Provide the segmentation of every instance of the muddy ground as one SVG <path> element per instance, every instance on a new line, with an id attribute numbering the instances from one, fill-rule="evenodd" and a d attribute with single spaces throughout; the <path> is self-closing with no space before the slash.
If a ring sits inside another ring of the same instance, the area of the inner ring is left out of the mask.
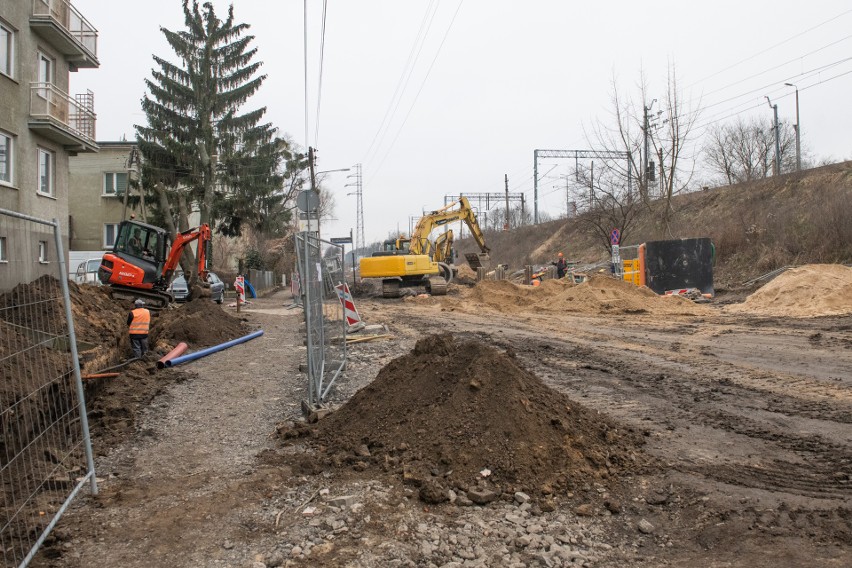
<path id="1" fill-rule="evenodd" d="M 264 328 L 263 337 L 161 375 L 145 366 L 116 381 L 127 400 L 123 436 L 95 434 L 100 496 L 80 498 L 58 526 L 34 565 L 57 567 L 156 566 L 715 566 L 849 566 L 852 556 L 852 316 L 806 318 L 760 317 L 736 312 L 721 304 L 657 303 L 657 298 L 621 297 L 618 287 L 559 288 L 551 282 L 536 296 L 503 287 L 452 288 L 447 298 L 357 299 L 357 308 L 368 323 L 386 324 L 390 338 L 350 345 L 349 367 L 330 397 L 339 413 L 315 425 L 299 425 L 306 380 L 299 370 L 304 354 L 299 310 L 290 309 L 289 292 L 258 300 L 242 314 L 245 330 Z M 430 376 L 459 379 L 436 391 L 422 388 Z M 557 451 L 572 455 L 570 460 L 552 460 Z"/>

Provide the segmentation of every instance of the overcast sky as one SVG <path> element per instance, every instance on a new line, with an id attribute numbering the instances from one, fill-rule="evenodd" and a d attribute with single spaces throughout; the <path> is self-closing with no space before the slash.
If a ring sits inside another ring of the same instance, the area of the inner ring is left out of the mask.
<path id="1" fill-rule="evenodd" d="M 306 130 L 303 1 L 233 0 L 236 21 L 249 24 L 267 80 L 244 110 L 267 106 L 267 119 L 301 146 L 318 148 L 318 171 L 363 166 L 366 241 L 381 240 L 398 227 L 407 233 L 410 217 L 443 206 L 445 194 L 503 191 L 507 173 L 511 192 L 523 192 L 533 204 L 533 149 L 587 149 L 584 128 L 609 116 L 613 78 L 625 95 L 636 99 L 640 69 L 644 69 L 651 97 L 664 100 L 668 63 L 675 63 L 679 85 L 687 102 L 704 107 L 698 126 L 772 113 L 763 96 L 771 96 L 781 119 L 795 122 L 795 91 L 784 82 L 798 84 L 803 144 L 818 158 L 852 159 L 852 108 L 852 8 L 848 0 L 672 2 L 570 2 L 566 0 L 328 0 L 320 98 L 318 94 L 322 1 L 308 0 L 308 124 Z M 149 0 L 134 4 L 113 0 L 74 0 L 74 4 L 99 31 L 99 69 L 72 73 L 71 93 L 94 91 L 98 140 L 134 138 L 133 125 L 145 121 L 139 105 L 153 64 L 151 54 L 176 61 L 159 28 L 184 29 L 181 0 Z M 335 219 L 323 224 L 323 237 L 346 236 L 356 223 L 354 188 L 348 172 L 330 173 L 324 182 L 336 198 Z M 560 177 L 572 172 L 573 163 L 553 160 L 540 164 L 539 212 L 564 216 L 566 198 Z M 213 0 L 222 18 L 230 2 Z"/>

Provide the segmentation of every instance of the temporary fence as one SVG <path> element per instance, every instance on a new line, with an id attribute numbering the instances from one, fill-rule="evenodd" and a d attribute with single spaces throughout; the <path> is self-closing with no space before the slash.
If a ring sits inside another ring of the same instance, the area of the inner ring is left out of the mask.
<path id="1" fill-rule="evenodd" d="M 344 369 L 346 360 L 346 330 L 344 314 L 334 286 L 342 282 L 344 257 L 342 246 L 321 239 L 310 233 L 303 232 L 296 235 L 296 248 L 298 260 L 299 291 L 305 315 L 308 387 L 304 408 L 307 414 L 319 408 L 326 399 L 332 387 Z"/>
<path id="2" fill-rule="evenodd" d="M 93 495 L 97 489 L 68 283 L 68 274 L 58 221 L 48 221 L 0 209 L 0 386 L 0 491 L 2 495 L 0 506 L 0 552 L 6 566 L 27 566 L 72 500 L 88 484 Z"/>
<path id="3" fill-rule="evenodd" d="M 266 290 L 277 286 L 274 272 L 254 269 L 249 269 L 246 277 L 256 291 Z"/>

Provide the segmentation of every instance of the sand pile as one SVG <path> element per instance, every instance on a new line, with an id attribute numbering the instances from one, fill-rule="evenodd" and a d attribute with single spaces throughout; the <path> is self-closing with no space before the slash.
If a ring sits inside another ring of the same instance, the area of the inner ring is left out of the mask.
<path id="1" fill-rule="evenodd" d="M 312 432 L 321 446 L 321 466 L 361 470 L 383 470 L 420 488 L 420 497 L 429 502 L 445 501 L 449 489 L 468 492 L 479 487 L 497 494 L 524 491 L 536 496 L 567 491 L 583 479 L 608 477 L 635 467 L 638 436 L 620 429 L 608 419 L 581 406 L 543 384 L 539 379 L 519 366 L 514 357 L 477 341 L 462 341 L 446 333 L 421 339 L 410 353 L 387 364 L 372 383 L 354 395 L 349 402 L 315 426 Z M 310 427 L 304 426 L 285 432 L 285 437 L 304 435 Z"/>
<path id="2" fill-rule="evenodd" d="M 460 308 L 486 306 L 504 313 L 519 313 L 528 312 L 541 313 L 545 311 L 553 313 L 608 314 L 698 315 L 708 313 L 708 308 L 681 297 L 660 297 L 646 287 L 640 287 L 611 277 L 595 275 L 584 283 L 575 285 L 568 280 L 546 280 L 538 287 L 517 285 L 507 281 L 483 281 L 467 292 L 463 299 L 458 301 L 455 307 Z"/>
<path id="3" fill-rule="evenodd" d="M 809 317 L 852 314 L 852 268 L 841 265 L 823 264 L 803 266 L 787 270 L 749 296 L 743 304 L 730 306 L 727 311 L 767 316 Z"/>

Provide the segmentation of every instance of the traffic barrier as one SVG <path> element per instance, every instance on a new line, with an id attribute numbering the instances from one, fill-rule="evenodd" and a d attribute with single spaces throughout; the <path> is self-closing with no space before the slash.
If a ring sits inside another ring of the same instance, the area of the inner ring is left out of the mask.
<path id="1" fill-rule="evenodd" d="M 347 325 L 350 329 L 360 325 L 362 327 L 364 325 L 359 314 L 358 313 L 353 301 L 350 291 L 346 282 L 335 286 L 335 289 L 344 309 L 344 314 Z"/>

